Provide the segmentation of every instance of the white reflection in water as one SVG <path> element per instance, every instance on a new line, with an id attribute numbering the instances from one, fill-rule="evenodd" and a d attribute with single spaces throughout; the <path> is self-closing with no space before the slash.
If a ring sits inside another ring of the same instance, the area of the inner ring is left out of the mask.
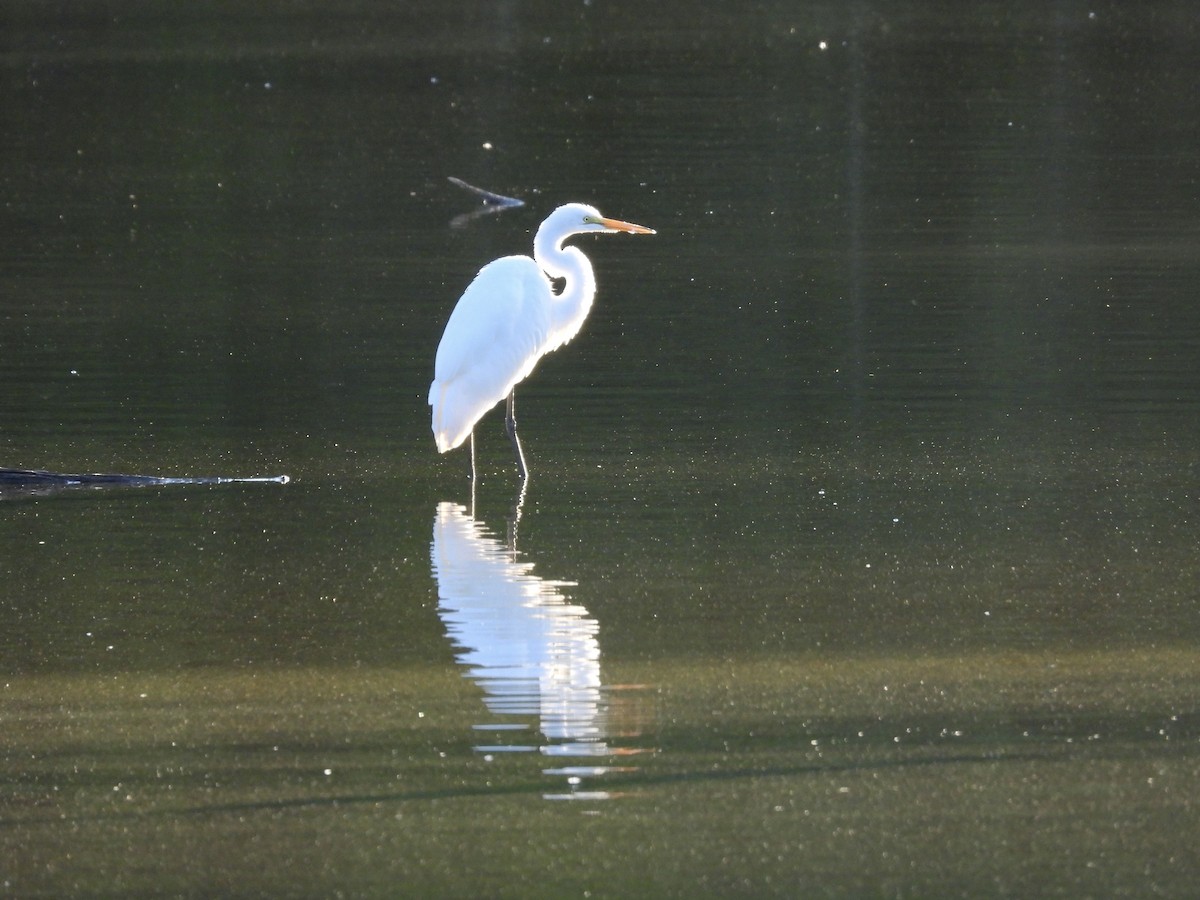
<path id="1" fill-rule="evenodd" d="M 431 549 L 433 573 L 438 585 L 439 612 L 466 676 L 482 688 L 487 709 L 499 717 L 535 717 L 544 741 L 477 746 L 481 753 L 537 750 L 546 755 L 566 757 L 624 756 L 638 751 L 611 746 L 611 692 L 602 685 L 597 623 L 584 607 L 570 601 L 561 590 L 572 582 L 545 580 L 533 574 L 533 565 L 494 537 L 459 504 L 443 502 L 437 508 Z M 549 775 L 565 775 L 573 787 L 582 776 L 594 776 L 616 771 L 615 767 L 590 765 L 546 770 Z M 478 724 L 477 729 L 501 735 L 523 726 L 503 721 Z M 619 730 L 625 737 L 637 732 L 635 717 L 624 716 Z M 582 793 L 594 800 L 596 792 L 575 792 L 569 796 L 577 800 Z M 567 795 L 546 795 L 552 799 Z"/>

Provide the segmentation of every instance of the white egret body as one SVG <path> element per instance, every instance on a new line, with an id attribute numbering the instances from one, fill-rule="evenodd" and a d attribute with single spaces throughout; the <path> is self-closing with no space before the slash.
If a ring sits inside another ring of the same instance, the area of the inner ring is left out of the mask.
<path id="1" fill-rule="evenodd" d="M 473 458 L 473 428 L 480 418 L 500 401 L 509 398 L 506 425 L 516 456 L 520 478 L 525 479 L 526 470 L 517 435 L 513 405 L 515 386 L 530 374 L 541 357 L 575 337 L 591 309 L 596 287 L 592 266 L 582 251 L 562 244 L 571 235 L 590 232 L 652 234 L 653 229 L 603 217 L 594 207 L 572 202 L 556 209 L 540 226 L 534 239 L 534 256 L 507 256 L 487 264 L 470 284 L 451 313 L 438 347 L 429 399 L 432 410 L 432 427 L 439 453 L 454 449 L 471 437 Z M 565 286 L 557 296 L 552 290 L 550 278 L 565 279 Z"/>

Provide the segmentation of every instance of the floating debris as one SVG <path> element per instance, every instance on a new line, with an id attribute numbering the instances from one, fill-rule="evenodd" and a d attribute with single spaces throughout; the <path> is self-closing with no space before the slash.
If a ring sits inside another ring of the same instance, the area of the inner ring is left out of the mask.
<path id="1" fill-rule="evenodd" d="M 7 468 L 0 468 L 0 499 L 17 496 L 43 495 L 66 490 L 187 485 L 216 485 L 238 483 L 263 483 L 286 484 L 291 480 L 286 475 L 276 476 L 231 477 L 221 476 L 173 477 L 103 473 L 59 473 L 42 470 Z"/>

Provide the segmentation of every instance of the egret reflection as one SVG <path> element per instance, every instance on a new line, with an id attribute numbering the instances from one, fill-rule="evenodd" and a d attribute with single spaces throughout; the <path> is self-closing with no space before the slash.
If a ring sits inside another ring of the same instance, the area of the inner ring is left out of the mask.
<path id="1" fill-rule="evenodd" d="M 431 548 L 433 573 L 438 585 L 439 612 L 466 676 L 483 690 L 485 706 L 496 718 L 475 727 L 498 737 L 520 731 L 521 742 L 477 746 L 480 752 L 533 751 L 556 757 L 592 757 L 624 755 L 637 751 L 612 746 L 609 741 L 615 732 L 630 736 L 629 715 L 623 715 L 620 730 L 612 727 L 612 693 L 602 685 L 597 622 L 584 607 L 571 601 L 561 590 L 572 583 L 543 579 L 533 574 L 534 565 L 496 538 L 460 504 L 444 502 L 437 507 Z M 549 769 L 546 773 L 574 777 L 612 772 L 612 767 L 590 766 Z M 531 734 L 530 719 L 535 720 L 540 737 Z"/>

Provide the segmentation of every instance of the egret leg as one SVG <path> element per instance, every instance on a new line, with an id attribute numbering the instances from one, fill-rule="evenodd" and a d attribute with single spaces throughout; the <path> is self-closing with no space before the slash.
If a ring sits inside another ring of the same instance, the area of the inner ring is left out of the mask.
<path id="1" fill-rule="evenodd" d="M 506 432 L 512 445 L 517 465 L 520 480 L 524 481 L 527 477 L 527 470 L 523 453 L 517 434 L 517 425 L 515 417 L 515 387 L 510 393 L 507 399 L 505 426 Z"/>

